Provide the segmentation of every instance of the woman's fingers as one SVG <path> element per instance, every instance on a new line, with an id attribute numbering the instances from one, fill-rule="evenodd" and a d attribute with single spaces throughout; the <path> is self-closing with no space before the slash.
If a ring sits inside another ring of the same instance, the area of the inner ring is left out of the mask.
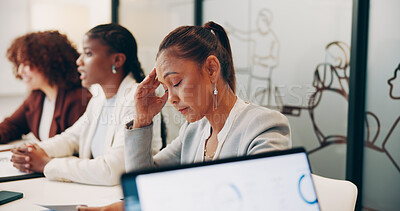
<path id="1" fill-rule="evenodd" d="M 139 84 L 137 92 L 137 98 L 141 98 L 149 96 L 151 96 L 155 95 L 155 90 L 159 87 L 160 83 L 161 82 L 155 81 L 151 82 L 147 82 L 147 84 L 144 80 L 141 84 Z"/>
<path id="2" fill-rule="evenodd" d="M 12 153 L 20 153 L 18 154 L 22 153 L 16 148 L 14 148 L 10 150 Z"/>
<path id="3" fill-rule="evenodd" d="M 17 152 L 23 153 L 27 152 L 28 148 L 28 145 L 27 144 L 23 144 L 19 146 L 18 147 L 13 149 L 14 150 L 10 150 L 14 153 L 18 153 Z"/>
<path id="4" fill-rule="evenodd" d="M 35 143 L 33 142 L 28 145 L 29 147 L 33 147 L 34 149 L 41 148 Z"/>
<path id="5" fill-rule="evenodd" d="M 13 163 L 13 166 L 19 170 L 23 172 L 32 173 L 32 171 L 30 169 L 31 165 L 27 163 L 23 164 L 15 163 Z"/>
<path id="6" fill-rule="evenodd" d="M 31 158 L 28 156 L 24 154 L 17 153 L 13 153 L 13 155 L 11 157 L 10 161 L 14 163 L 23 163 L 31 161 Z"/>
<path id="7" fill-rule="evenodd" d="M 157 76 L 154 68 L 151 73 L 150 71 L 150 74 L 147 76 L 145 78 L 141 83 L 142 84 L 151 84 L 159 80 L 157 80 Z"/>
<path id="8" fill-rule="evenodd" d="M 33 149 L 32 152 L 34 150 L 38 150 L 42 148 L 37 144 L 35 143 L 31 143 L 31 144 L 28 148 L 28 151 L 30 152 L 32 151 L 29 151 L 30 149 L 29 148 Z"/>

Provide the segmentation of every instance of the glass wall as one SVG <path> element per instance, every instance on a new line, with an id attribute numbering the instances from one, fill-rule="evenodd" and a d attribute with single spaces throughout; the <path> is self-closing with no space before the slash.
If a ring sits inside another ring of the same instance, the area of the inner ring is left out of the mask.
<path id="1" fill-rule="evenodd" d="M 294 146 L 304 146 L 309 153 L 313 172 L 319 175 L 341 179 L 345 179 L 347 118 L 349 75 L 349 62 L 352 10 L 352 0 L 307 0 L 303 1 L 293 0 L 237 0 L 234 5 L 228 0 L 203 0 L 203 18 L 204 22 L 212 20 L 224 26 L 227 31 L 231 42 L 237 76 L 237 94 L 243 99 L 273 109 L 279 110 L 287 116 L 290 121 Z M 228 5 L 230 10 L 220 10 Z"/>
<path id="2" fill-rule="evenodd" d="M 203 0 L 203 22 L 214 21 L 222 25 L 227 30 L 231 43 L 237 75 L 237 94 L 243 99 L 284 113 L 290 120 L 294 146 L 304 146 L 309 153 L 312 168 L 314 173 L 332 178 L 345 179 L 348 109 L 350 45 L 352 21 L 352 0 L 235 0 L 235 4 L 229 0 Z M 363 210 L 400 210 L 400 177 L 400 108 L 400 41 L 398 25 L 400 2 L 396 0 L 379 1 L 371 0 L 370 20 L 367 93 L 365 130 L 366 136 L 363 194 Z M 120 0 L 119 18 L 121 24 L 127 26 L 137 38 L 139 46 L 139 57 L 147 74 L 153 67 L 158 45 L 168 32 L 181 25 L 194 25 L 194 0 Z M 168 129 L 168 141 L 176 137 L 179 127 L 184 120 L 168 103 L 163 111 Z"/>
<path id="3" fill-rule="evenodd" d="M 156 55 L 159 45 L 164 37 L 171 31 L 177 27 L 183 25 L 194 25 L 194 0 L 120 0 L 119 7 L 119 23 L 127 28 L 132 32 L 136 39 L 138 44 L 138 55 L 142 66 L 146 74 L 146 75 L 153 69 Z M 168 102 L 162 111 L 167 128 L 167 141 L 168 143 L 174 138 L 178 136 L 179 129 L 186 119 L 170 104 Z"/>
<path id="4" fill-rule="evenodd" d="M 96 25 L 102 23 L 107 23 L 111 21 L 111 1 L 109 0 L 17 0 L 10 1 L 0 0 L 0 27 L 2 30 L 0 34 L 0 65 L 2 68 L 0 71 L 0 97 L 4 96 L 8 97 L 18 95 L 24 95 L 26 91 L 24 86 L 20 81 L 16 80 L 12 72 L 12 66 L 6 57 L 6 52 L 13 39 L 26 33 L 30 32 L 48 30 L 58 30 L 62 33 L 66 34 L 71 41 L 80 49 L 83 35 L 87 30 Z"/>
<path id="5" fill-rule="evenodd" d="M 368 55 L 367 78 L 367 96 L 366 107 L 367 113 L 366 136 L 366 144 L 364 154 L 363 207 L 366 210 L 400 210 L 400 105 L 400 29 L 399 25 L 400 15 L 399 11 L 400 5 L 400 1 L 394 0 L 381 1 L 377 0 L 370 0 L 370 7 Z"/>
<path id="6" fill-rule="evenodd" d="M 111 0 L 14 0 L 12 1 L 0 0 L 0 28 L 2 29 L 0 33 L 0 93 L 0 121 L 14 112 L 24 99 L 27 93 L 26 86 L 19 80 L 15 79 L 13 72 L 13 67 L 6 57 L 6 52 L 14 39 L 29 32 L 49 30 L 58 30 L 62 33 L 66 34 L 72 43 L 76 45 L 80 52 L 83 34 L 92 27 L 101 23 L 107 23 L 111 21 Z"/>

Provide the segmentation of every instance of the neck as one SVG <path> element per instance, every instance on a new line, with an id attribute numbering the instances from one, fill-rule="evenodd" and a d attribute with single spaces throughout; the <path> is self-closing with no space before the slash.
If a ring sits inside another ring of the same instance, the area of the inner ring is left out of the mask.
<path id="1" fill-rule="evenodd" d="M 109 99 L 116 95 L 118 91 L 119 87 L 122 82 L 124 78 L 122 74 L 117 74 L 119 75 L 115 75 L 115 77 L 108 77 L 110 78 L 106 81 L 101 83 L 100 84 L 105 94 L 106 99 Z"/>
<path id="2" fill-rule="evenodd" d="M 218 134 L 222 129 L 232 109 L 235 104 L 237 98 L 236 96 L 230 88 L 229 86 L 224 83 L 222 83 L 223 85 L 219 87 L 217 86 L 218 91 L 217 100 L 217 110 L 213 111 L 206 115 L 206 117 L 210 123 L 212 129 L 212 133 L 214 133 Z M 211 106 L 214 106 L 214 102 L 213 105 Z"/>
<path id="3" fill-rule="evenodd" d="M 55 101 L 57 97 L 58 91 L 58 87 L 56 86 L 51 86 L 48 84 L 44 85 L 39 89 L 46 95 L 46 96 L 50 101 L 55 102 Z"/>

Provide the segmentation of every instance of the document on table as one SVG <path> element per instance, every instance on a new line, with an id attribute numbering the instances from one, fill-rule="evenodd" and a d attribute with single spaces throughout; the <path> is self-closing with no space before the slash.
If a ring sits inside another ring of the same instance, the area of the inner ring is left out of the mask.
<path id="1" fill-rule="evenodd" d="M 78 204 L 72 205 L 50 205 L 36 204 L 36 205 L 46 208 L 50 210 L 63 211 L 76 211 L 76 206 L 77 208 Z"/>
<path id="2" fill-rule="evenodd" d="M 43 176 L 43 174 L 33 173 L 28 173 L 22 172 L 15 168 L 10 160 L 12 155 L 12 151 L 2 151 L 4 152 L 0 152 L 0 182 L 10 181 L 22 179 L 33 178 Z"/>

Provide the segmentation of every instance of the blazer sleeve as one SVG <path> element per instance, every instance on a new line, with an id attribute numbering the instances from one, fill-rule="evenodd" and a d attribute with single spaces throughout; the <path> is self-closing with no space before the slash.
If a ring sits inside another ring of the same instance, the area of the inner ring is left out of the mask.
<path id="1" fill-rule="evenodd" d="M 11 116 L 7 118 L 1 123 L 0 124 L 0 144 L 8 143 L 9 142 L 16 139 L 20 139 L 23 134 L 27 134 L 31 131 L 28 124 L 25 113 L 27 109 L 29 104 L 29 100 L 31 99 L 32 95 L 31 96 L 27 98 L 24 102 Z"/>
<path id="2" fill-rule="evenodd" d="M 292 147 L 291 139 L 290 128 L 288 120 L 284 115 L 276 111 L 271 110 L 268 112 L 260 112 L 256 115 L 248 115 L 244 118 L 252 118 L 245 120 L 238 120 L 247 123 L 247 128 L 243 134 L 243 137 L 247 138 L 251 141 L 242 142 L 243 146 L 246 150 L 248 155 L 256 154 L 270 151 L 287 149 Z"/>
<path id="3" fill-rule="evenodd" d="M 160 152 L 162 146 L 161 129 L 161 113 L 158 113 L 153 119 L 153 126 L 152 131 L 153 129 L 152 140 L 152 154 L 154 155 Z"/>
<path id="4" fill-rule="evenodd" d="M 182 137 L 188 124 L 184 124 L 181 128 L 179 132 L 179 136 L 153 157 L 151 147 L 152 134 L 152 130 L 153 124 L 143 128 L 131 129 L 133 130 L 125 129 L 125 163 L 127 172 L 140 169 L 153 168 L 161 166 L 174 165 L 178 165 L 181 163 Z"/>
<path id="5" fill-rule="evenodd" d="M 85 112 L 73 125 L 60 134 L 46 140 L 40 143 L 39 142 L 39 146 L 43 148 L 48 155 L 53 158 L 58 157 L 62 157 L 71 156 L 74 154 L 79 152 L 79 143 L 80 135 L 83 129 L 87 123 L 87 112 Z"/>
<path id="6" fill-rule="evenodd" d="M 124 131 L 125 119 L 133 119 L 133 102 L 129 102 L 123 105 L 119 114 L 119 121 L 115 129 L 111 146 L 104 149 L 104 154 L 93 159 L 88 158 L 66 157 L 53 159 L 45 166 L 44 171 L 45 176 L 50 180 L 69 181 L 80 183 L 96 185 L 103 185 L 110 186 L 119 184 L 121 175 L 125 172 L 124 147 Z M 75 143 L 68 146 L 84 147 L 83 146 L 78 146 L 76 140 Z M 90 111 L 90 107 L 89 107 L 86 113 Z M 85 131 L 81 131 L 81 133 L 85 133 Z M 86 146 L 90 146 L 90 144 Z"/>
<path id="7" fill-rule="evenodd" d="M 119 142 L 114 144 L 112 148 L 105 153 L 105 154 L 94 159 L 72 157 L 56 158 L 53 159 L 45 166 L 44 173 L 47 178 L 51 180 L 55 180 L 88 184 L 97 185 L 105 185 L 110 186 L 119 184 L 120 180 L 121 174 L 125 172 L 123 153 L 123 145 Z"/>

